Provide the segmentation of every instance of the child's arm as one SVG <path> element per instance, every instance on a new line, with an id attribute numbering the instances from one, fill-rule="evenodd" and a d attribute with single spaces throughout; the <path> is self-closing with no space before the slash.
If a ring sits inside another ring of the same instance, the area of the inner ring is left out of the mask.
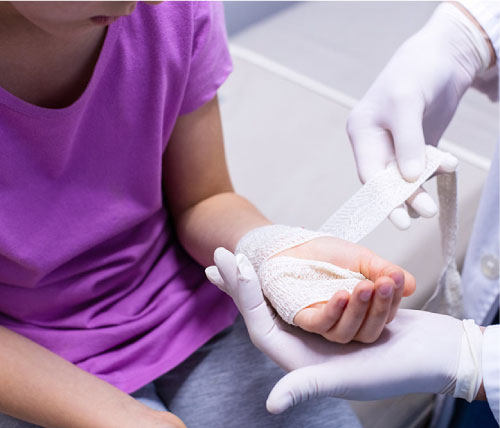
<path id="1" fill-rule="evenodd" d="M 109 384 L 86 372 L 28 339 L 0 326 L 0 412 L 47 428 L 165 428 L 186 427 L 179 419 L 170 413 L 153 411 L 133 398 Z"/>
<path id="2" fill-rule="evenodd" d="M 192 113 L 180 117 L 177 121 L 163 159 L 163 182 L 169 210 L 173 217 L 178 236 L 185 249 L 204 267 L 213 264 L 214 249 L 222 245 L 234 252 L 237 243 L 242 236 L 253 228 L 271 224 L 249 201 L 235 194 L 230 180 L 225 158 L 221 123 L 217 97 Z"/>
<path id="3" fill-rule="evenodd" d="M 240 238 L 254 228 L 271 224 L 249 201 L 233 193 L 224 155 L 222 132 L 217 98 L 197 110 L 178 119 L 164 156 L 164 187 L 168 205 L 174 220 L 178 236 L 185 249 L 200 263 L 205 266 L 212 264 L 214 250 L 218 247 L 224 247 L 233 252 Z M 333 238 L 315 239 L 287 251 L 300 258 L 314 258 L 342 266 L 346 263 L 357 271 L 361 269 L 370 281 L 363 281 L 355 289 L 352 295 L 346 292 L 337 292 L 326 305 L 322 304 L 315 308 L 306 308 L 297 315 L 295 322 L 304 329 L 322 334 L 330 340 L 344 342 L 354 339 L 368 342 L 376 339 L 387 321 L 393 318 L 403 294 L 412 294 L 415 280 L 401 269 L 378 257 L 363 247 Z M 391 290 L 389 296 L 382 296 L 380 289 L 388 283 Z M 369 295 L 368 301 L 363 300 L 366 291 Z M 398 289 L 395 283 L 401 285 Z"/>

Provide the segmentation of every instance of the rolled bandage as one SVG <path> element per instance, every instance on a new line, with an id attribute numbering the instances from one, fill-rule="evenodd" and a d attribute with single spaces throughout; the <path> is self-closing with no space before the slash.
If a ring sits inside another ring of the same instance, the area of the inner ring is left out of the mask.
<path id="1" fill-rule="evenodd" d="M 254 229 L 241 238 L 235 252 L 245 254 L 258 274 L 264 294 L 283 320 L 291 325 L 297 312 L 313 304 L 328 301 L 339 289 L 352 292 L 357 283 L 366 278 L 359 273 L 350 271 L 324 261 L 300 259 L 277 255 L 281 252 L 320 237 L 334 237 L 354 242 L 358 242 L 376 227 L 390 214 L 392 210 L 405 202 L 438 168 L 447 154 L 431 146 L 426 146 L 426 168 L 416 182 L 408 182 L 401 175 L 395 164 L 389 166 L 371 179 L 330 217 L 318 231 L 280 225 L 272 225 Z M 454 180 L 438 182 L 438 192 L 453 196 L 447 198 L 445 204 L 449 206 L 445 211 L 448 218 L 441 222 L 446 262 L 443 276 L 449 280 L 440 281 L 440 287 L 433 297 L 434 306 L 442 308 L 441 296 L 444 295 L 441 288 L 446 288 L 446 295 L 460 295 L 459 278 L 454 261 L 455 237 L 456 233 L 443 233 L 443 227 L 451 226 L 452 232 L 456 229 L 456 191 L 451 188 L 457 184 Z"/>

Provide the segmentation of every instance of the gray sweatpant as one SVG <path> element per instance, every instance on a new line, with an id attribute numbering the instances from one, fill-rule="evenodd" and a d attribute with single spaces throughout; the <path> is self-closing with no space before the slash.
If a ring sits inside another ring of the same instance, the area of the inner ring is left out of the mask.
<path id="1" fill-rule="evenodd" d="M 169 410 L 182 419 L 189 428 L 303 428 L 362 428 L 347 402 L 330 398 L 314 400 L 301 404 L 279 415 L 272 415 L 267 412 L 265 406 L 266 398 L 272 387 L 285 372 L 254 347 L 249 338 L 243 320 L 239 317 L 235 324 L 219 334 L 198 350 L 179 366 L 132 394 L 136 398 L 145 404 L 158 410 Z M 0 428 L 34 428 L 34 425 L 0 414 Z"/>

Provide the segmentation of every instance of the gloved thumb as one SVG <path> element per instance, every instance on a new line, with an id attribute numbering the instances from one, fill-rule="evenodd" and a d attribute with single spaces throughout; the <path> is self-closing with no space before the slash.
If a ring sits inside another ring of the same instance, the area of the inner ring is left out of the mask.
<path id="1" fill-rule="evenodd" d="M 330 387 L 326 388 L 324 382 L 328 368 L 323 364 L 304 367 L 290 372 L 278 381 L 270 393 L 266 402 L 266 407 L 269 412 L 273 414 L 277 414 L 281 413 L 290 407 L 311 399 L 335 395 L 335 393 Z"/>

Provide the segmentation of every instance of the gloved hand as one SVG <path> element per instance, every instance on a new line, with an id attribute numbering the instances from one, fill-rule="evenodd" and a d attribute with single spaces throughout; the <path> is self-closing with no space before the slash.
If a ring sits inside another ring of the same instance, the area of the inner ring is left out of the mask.
<path id="1" fill-rule="evenodd" d="M 413 310 L 400 310 L 392 323 L 388 325 L 377 342 L 370 344 L 353 343 L 342 345 L 329 342 L 317 335 L 311 334 L 283 322 L 265 303 L 255 271 L 244 255 L 236 256 L 224 249 L 217 249 L 215 256 L 216 266 L 207 268 L 207 277 L 215 284 L 233 298 L 245 321 L 252 342 L 279 365 L 287 370 L 294 370 L 279 381 L 273 389 L 267 401 L 267 409 L 273 413 L 280 413 L 289 407 L 307 399 L 323 396 L 331 396 L 359 400 L 372 400 L 410 393 L 424 392 L 435 393 L 450 393 L 470 400 L 475 398 L 481 384 L 480 370 L 482 333 L 476 325 L 467 324 L 448 316 Z"/>
<path id="2" fill-rule="evenodd" d="M 399 48 L 348 118 L 347 131 L 351 142 L 360 179 L 363 183 L 396 159 L 403 178 L 413 182 L 421 173 L 425 165 L 424 144 L 436 145 L 450 122 L 465 91 L 471 85 L 477 74 L 489 66 L 491 59 L 488 43 L 474 23 L 457 7 L 447 2 L 439 6 L 427 24 Z M 421 188 L 406 202 L 410 207 L 409 212 L 413 216 L 431 217 L 437 213 L 436 205 L 430 196 Z M 405 207 L 401 206 L 393 211 L 389 217 L 396 227 L 406 230 L 410 225 L 410 218 Z M 441 172 L 453 172 L 456 168 L 458 160 L 451 155 L 441 165 Z"/>

